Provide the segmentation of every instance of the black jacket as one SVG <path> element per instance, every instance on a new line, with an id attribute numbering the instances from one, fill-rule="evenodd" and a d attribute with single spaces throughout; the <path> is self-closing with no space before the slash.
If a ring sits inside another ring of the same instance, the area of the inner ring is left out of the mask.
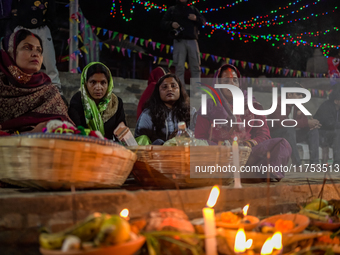
<path id="1" fill-rule="evenodd" d="M 86 128 L 88 128 L 85 117 L 84 110 L 81 98 L 81 93 L 79 90 L 72 98 L 70 102 L 70 106 L 68 112 L 69 116 L 75 124 L 77 126 L 82 126 Z M 118 97 L 118 101 L 119 101 L 117 112 L 106 122 L 104 124 L 105 137 L 112 140 L 113 138 L 113 133 L 114 129 L 118 126 L 119 123 L 124 122 L 126 126 L 125 114 L 122 99 Z"/>
<path id="2" fill-rule="evenodd" d="M 180 26 L 185 29 L 177 36 L 172 38 L 185 39 L 198 39 L 199 29 L 201 27 L 206 23 L 205 19 L 195 7 L 179 4 L 170 7 L 163 17 L 161 24 L 162 29 L 170 31 L 174 29 L 171 24 L 176 21 Z M 188 19 L 189 14 L 195 14 L 197 18 L 196 21 L 191 21 L 193 20 Z"/>
<path id="3" fill-rule="evenodd" d="M 54 29 L 54 25 L 53 23 L 55 19 L 56 15 L 56 11 L 55 0 L 42 0 L 38 1 L 34 0 L 13 0 L 12 5 L 12 10 L 13 20 L 11 25 L 13 30 L 17 26 L 21 26 L 25 28 L 32 29 L 42 27 L 48 25 L 52 32 Z"/>
<path id="4" fill-rule="evenodd" d="M 320 130 L 332 130 L 340 128 L 340 110 L 337 110 L 336 107 L 335 103 L 331 100 L 327 100 L 321 104 L 316 113 L 314 116 L 315 119 L 319 120 L 322 126 L 321 126 Z"/>
<path id="5" fill-rule="evenodd" d="M 0 19 L 3 19 L 10 18 L 11 14 L 11 4 L 12 0 L 0 0 Z"/>

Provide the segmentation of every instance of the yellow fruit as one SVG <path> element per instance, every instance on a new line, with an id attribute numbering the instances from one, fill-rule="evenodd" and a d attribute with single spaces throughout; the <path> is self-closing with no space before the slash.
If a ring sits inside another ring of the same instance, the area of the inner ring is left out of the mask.
<path id="1" fill-rule="evenodd" d="M 128 241 L 130 238 L 130 224 L 124 219 L 117 215 L 112 215 L 111 217 L 105 220 L 104 221 L 97 236 L 95 240 L 95 244 L 98 245 L 104 244 L 105 245 L 110 245 L 122 243 Z"/>
<path id="2" fill-rule="evenodd" d="M 299 213 L 309 217 L 309 218 L 325 222 L 327 222 L 329 218 L 329 215 L 325 212 L 309 210 L 305 208 L 302 208 Z"/>
<path id="3" fill-rule="evenodd" d="M 93 240 L 99 231 L 100 227 L 106 216 L 105 214 L 93 213 L 84 220 L 79 222 L 73 226 L 65 230 L 61 231 L 57 233 L 44 233 L 40 234 L 39 238 L 40 246 L 47 249 L 61 249 L 63 242 L 67 235 L 73 235 L 79 237 L 83 241 L 88 241 Z"/>
<path id="4" fill-rule="evenodd" d="M 331 205 L 329 205 L 324 207 L 319 211 L 324 212 L 325 212 L 329 214 L 330 215 L 333 213 L 334 209 L 335 208 Z"/>
<path id="5" fill-rule="evenodd" d="M 261 230 L 262 233 L 274 233 L 276 231 L 275 227 L 265 226 L 263 226 Z"/>
<path id="6" fill-rule="evenodd" d="M 65 238 L 67 237 L 62 233 L 51 234 L 49 233 L 41 233 L 39 236 L 39 242 L 41 247 L 47 249 L 52 250 L 61 248 Z"/>
<path id="7" fill-rule="evenodd" d="M 314 199 L 313 201 L 305 206 L 305 210 L 306 209 L 317 211 L 322 208 L 328 205 L 328 202 L 327 201 L 323 199 L 321 201 L 321 205 L 320 203 L 320 199 Z"/>
<path id="8" fill-rule="evenodd" d="M 322 208 L 328 205 L 328 201 L 324 199 L 321 199 L 321 208 Z M 318 199 L 314 199 L 310 202 L 313 203 L 320 203 L 320 198 L 316 198 Z"/>

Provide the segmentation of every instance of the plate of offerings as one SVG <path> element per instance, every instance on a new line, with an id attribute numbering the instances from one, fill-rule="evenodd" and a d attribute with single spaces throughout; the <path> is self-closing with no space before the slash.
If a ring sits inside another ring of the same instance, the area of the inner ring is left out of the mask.
<path id="1" fill-rule="evenodd" d="M 40 251 L 43 255 L 109 255 L 114 254 L 129 255 L 133 255 L 142 247 L 146 240 L 144 236 L 139 234 L 140 229 L 139 226 L 134 223 L 129 223 L 128 219 L 123 217 L 120 215 L 113 215 L 97 212 L 90 215 L 83 220 L 78 222 L 72 226 L 57 233 L 41 233 L 39 237 Z"/>
<path id="2" fill-rule="evenodd" d="M 74 250 L 63 252 L 65 251 L 57 250 L 50 250 L 42 248 L 40 248 L 40 252 L 44 255 L 110 255 L 114 254 L 127 255 L 132 255 L 136 253 L 143 245 L 145 242 L 145 237 L 143 236 L 138 236 L 138 238 L 134 240 L 126 242 L 121 244 L 104 247 L 96 248 L 87 248 L 80 250 Z"/>
<path id="3" fill-rule="evenodd" d="M 340 208 L 340 200 L 333 199 L 328 201 L 323 199 L 314 199 L 311 203 L 307 204 L 303 209 L 301 209 L 300 213 L 303 213 L 311 219 L 311 225 L 315 226 L 323 230 L 328 230 L 332 231 L 340 228 L 340 220 L 339 216 Z"/>
<path id="4" fill-rule="evenodd" d="M 318 227 L 323 230 L 331 230 L 329 231 L 340 229 L 340 224 L 339 220 L 338 222 L 324 222 L 315 220 L 311 220 L 311 224 Z M 339 219 L 334 219 L 330 218 L 329 220 L 334 221 L 332 220 L 337 220 Z"/>
<path id="5" fill-rule="evenodd" d="M 250 205 L 246 205 L 243 209 L 237 209 L 230 211 L 220 213 L 216 214 L 216 226 L 219 227 L 230 229 L 237 229 L 242 228 L 249 231 L 253 229 L 258 225 L 260 220 L 257 217 L 249 215 L 246 213 Z"/>
<path id="6" fill-rule="evenodd" d="M 284 214 L 280 215 L 276 215 L 265 219 L 260 222 L 260 226 L 264 227 L 273 228 L 273 231 L 278 231 L 284 234 L 300 233 L 306 229 L 310 222 L 310 220 L 307 216 L 299 214 Z"/>

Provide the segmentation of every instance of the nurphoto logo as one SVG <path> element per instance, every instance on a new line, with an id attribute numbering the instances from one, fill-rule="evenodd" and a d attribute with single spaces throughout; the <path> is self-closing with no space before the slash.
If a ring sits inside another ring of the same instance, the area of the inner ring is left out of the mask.
<path id="1" fill-rule="evenodd" d="M 313 115 L 302 105 L 307 102 L 311 99 L 311 95 L 310 91 L 304 88 L 287 88 L 283 87 L 281 90 L 281 115 L 286 117 L 286 105 L 293 105 L 298 108 L 301 112 L 307 116 Z M 225 84 L 216 84 L 212 87 L 208 85 L 201 83 L 210 89 L 216 95 L 219 100 L 220 104 L 222 104 L 220 97 L 217 92 L 214 88 L 225 89 L 229 89 L 231 93 L 233 98 L 232 109 L 234 115 L 244 115 L 245 107 L 245 98 L 243 93 L 241 89 L 233 85 Z M 259 110 L 254 108 L 253 103 L 253 88 L 249 87 L 247 90 L 247 103 L 249 111 L 255 115 L 269 115 L 273 113 L 277 108 L 278 102 L 278 88 L 272 88 L 272 105 L 269 109 Z M 215 99 L 211 92 L 203 88 L 199 88 L 207 93 L 201 95 L 201 115 L 207 115 L 207 94 L 211 97 L 217 107 L 217 104 Z M 280 122 L 283 127 L 294 127 L 297 125 L 297 121 L 293 119 L 285 119 Z M 259 119 L 252 119 L 248 121 L 248 125 L 252 127 L 260 127 L 264 125 L 263 121 Z M 287 93 L 298 93 L 306 95 L 304 98 L 287 98 Z M 214 128 L 216 124 L 228 124 L 228 120 L 224 119 L 214 119 L 213 124 Z M 245 120 L 242 122 L 235 122 L 233 123 L 230 119 L 230 126 L 237 125 L 246 125 Z M 267 122 L 271 122 L 273 127 L 275 121 L 280 121 L 279 119 L 266 119 Z M 253 126 L 250 124 L 256 121 L 263 124 L 259 126 Z M 284 125 L 288 121 L 290 123 L 294 122 L 294 125 Z"/>

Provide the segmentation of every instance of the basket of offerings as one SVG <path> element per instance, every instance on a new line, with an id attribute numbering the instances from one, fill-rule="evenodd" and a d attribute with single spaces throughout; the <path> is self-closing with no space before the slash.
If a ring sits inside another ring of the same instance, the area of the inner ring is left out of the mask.
<path id="1" fill-rule="evenodd" d="M 120 216 L 120 215 L 100 213 L 97 212 L 90 215 L 83 220 L 68 228 L 56 233 L 41 233 L 39 237 L 40 251 L 42 255 L 109 255 L 114 254 L 129 255 L 133 255 L 142 247 L 145 242 L 145 237 L 140 234 L 140 230 L 138 225 L 131 223 L 125 218 Z"/>
<path id="2" fill-rule="evenodd" d="M 111 141 L 97 138 L 77 135 L 36 133 L 38 134 L 23 135 L 0 137 L 0 162 L 1 166 L 0 175 L 0 180 L 7 183 L 23 187 L 27 187 L 46 190 L 63 190 L 70 189 L 73 185 L 76 189 L 105 188 L 120 187 L 125 181 L 132 169 L 134 163 L 137 157 L 134 153 Z"/>
<path id="3" fill-rule="evenodd" d="M 132 146 L 128 148 L 137 154 L 137 160 L 133 168 L 132 173 L 137 181 L 144 186 L 150 186 L 162 188 L 190 188 L 204 186 L 208 186 L 216 184 L 229 184 L 232 180 L 232 172 L 229 171 L 233 165 L 232 150 L 230 146 L 193 146 L 189 147 L 183 146 L 165 146 L 150 145 L 146 146 Z M 251 149 L 247 147 L 239 147 L 240 166 L 245 164 L 250 154 Z M 209 174 L 209 167 L 214 166 L 215 172 Z M 225 171 L 217 173 L 218 166 L 225 169 Z"/>

